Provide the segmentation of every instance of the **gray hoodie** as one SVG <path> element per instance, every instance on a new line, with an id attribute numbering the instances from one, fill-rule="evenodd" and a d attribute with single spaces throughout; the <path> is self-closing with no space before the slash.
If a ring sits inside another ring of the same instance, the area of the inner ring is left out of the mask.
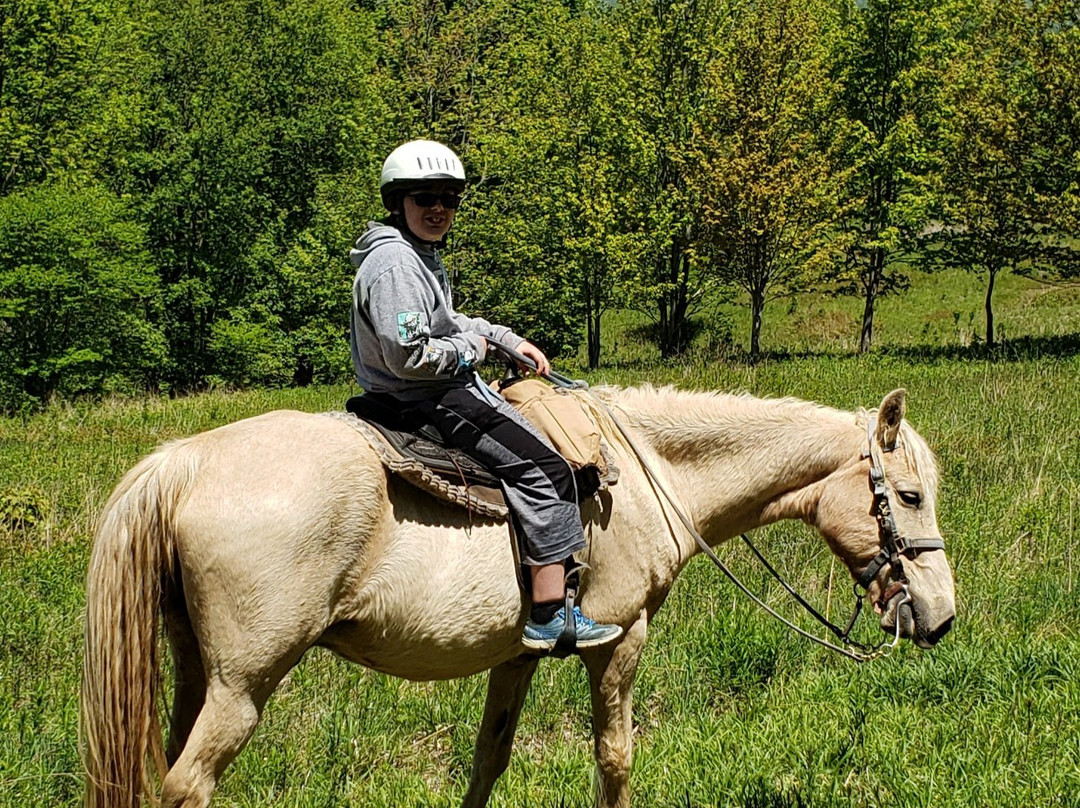
<path id="1" fill-rule="evenodd" d="M 473 381 L 473 367 L 485 359 L 484 338 L 492 338 L 515 349 L 523 340 L 508 328 L 492 324 L 481 318 L 468 318 L 454 311 L 448 275 L 435 247 L 409 237 L 394 227 L 372 221 L 349 254 L 357 271 L 353 286 L 353 301 L 351 319 L 351 355 L 358 384 L 369 392 L 392 394 L 403 400 L 417 400 L 435 395 L 450 388 L 466 386 Z"/>

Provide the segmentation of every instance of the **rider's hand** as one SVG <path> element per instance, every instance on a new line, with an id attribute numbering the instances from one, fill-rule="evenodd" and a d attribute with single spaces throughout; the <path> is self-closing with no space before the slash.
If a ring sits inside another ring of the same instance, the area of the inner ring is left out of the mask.
<path id="1" fill-rule="evenodd" d="M 543 352 L 536 346 L 526 340 L 519 344 L 516 349 L 518 353 L 522 354 L 536 363 L 537 371 L 541 374 L 549 374 L 551 369 L 549 361 Z M 522 371 L 530 369 L 522 366 Z"/>

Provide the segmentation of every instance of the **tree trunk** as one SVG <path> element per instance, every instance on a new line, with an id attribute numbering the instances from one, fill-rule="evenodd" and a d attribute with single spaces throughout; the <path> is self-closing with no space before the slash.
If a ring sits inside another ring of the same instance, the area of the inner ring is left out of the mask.
<path id="1" fill-rule="evenodd" d="M 995 347 L 994 319 L 992 305 L 992 298 L 996 276 L 998 269 L 994 267 L 989 267 L 989 279 L 985 299 L 986 329 L 986 342 L 988 347 Z"/>
<path id="2" fill-rule="evenodd" d="M 662 358 L 671 358 L 682 352 L 686 346 L 686 320 L 688 308 L 689 265 L 681 240 L 672 244 L 670 254 L 664 259 L 666 275 L 671 286 L 670 291 L 660 297 L 660 331 L 659 340 Z"/>
<path id="3" fill-rule="evenodd" d="M 860 338 L 859 352 L 864 354 L 870 351 L 872 344 L 873 328 L 874 306 L 874 294 L 872 290 L 868 288 L 866 294 Z"/>
<path id="4" fill-rule="evenodd" d="M 884 253 L 883 248 L 876 248 L 871 253 L 869 266 L 864 286 L 865 290 L 865 302 L 860 339 L 859 353 L 868 353 L 872 347 L 874 309 L 883 269 Z"/>
<path id="5" fill-rule="evenodd" d="M 750 352 L 751 360 L 756 362 L 760 354 L 760 335 L 762 326 L 765 297 L 763 290 L 756 290 L 751 293 L 752 315 L 750 345 Z"/>
<path id="6" fill-rule="evenodd" d="M 587 316 L 587 336 L 588 368 L 593 369 L 598 368 L 601 351 L 601 312 L 596 308 L 590 306 Z"/>
<path id="7" fill-rule="evenodd" d="M 666 295 L 660 294 L 656 300 L 658 313 L 658 329 L 657 338 L 662 357 L 667 357 L 668 334 L 670 327 L 669 323 L 670 319 L 669 314 L 668 299 Z"/>

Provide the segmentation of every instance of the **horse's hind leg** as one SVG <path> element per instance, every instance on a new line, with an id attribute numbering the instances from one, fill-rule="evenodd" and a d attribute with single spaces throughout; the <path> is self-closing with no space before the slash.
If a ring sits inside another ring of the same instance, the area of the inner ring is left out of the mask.
<path id="1" fill-rule="evenodd" d="M 490 670 L 484 715 L 477 739 L 469 787 L 462 808 L 481 808 L 486 805 L 495 782 L 508 765 L 517 724 L 528 689 L 539 660 L 537 656 L 520 656 Z"/>
<path id="2" fill-rule="evenodd" d="M 219 777 L 226 767 L 242 749 L 254 731 L 267 696 L 227 686 L 219 682 L 211 682 L 204 703 L 181 753 L 163 781 L 161 808 L 207 808 Z"/>
<path id="3" fill-rule="evenodd" d="M 168 764 L 172 766 L 180 756 L 204 703 L 207 685 L 206 674 L 197 640 L 186 612 L 183 608 L 166 608 L 166 623 L 174 669 L 174 686 L 173 701 L 166 754 Z"/>
<path id="4" fill-rule="evenodd" d="M 186 649 L 202 662 L 188 671 L 192 676 L 178 693 L 178 698 L 192 698 L 184 703 L 184 709 L 198 712 L 176 759 L 162 782 L 161 808 L 207 808 L 221 774 L 252 736 L 266 702 L 285 674 L 300 658 L 309 644 L 298 636 L 276 637 L 266 626 L 249 624 L 240 632 L 237 626 L 225 620 L 207 618 L 205 611 L 188 639 L 199 647 Z M 195 692 L 201 676 L 207 677 L 201 709 L 195 707 Z M 181 725 L 173 736 L 180 740 L 185 733 Z M 184 635 L 181 631 L 170 639 L 183 641 Z M 275 623 L 263 612 L 267 624 Z"/>

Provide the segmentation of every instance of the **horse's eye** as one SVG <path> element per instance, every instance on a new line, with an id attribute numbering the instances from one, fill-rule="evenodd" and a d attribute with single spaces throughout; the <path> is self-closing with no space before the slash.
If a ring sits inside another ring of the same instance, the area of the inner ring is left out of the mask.
<path id="1" fill-rule="evenodd" d="M 920 494 L 915 491 L 898 491 L 899 496 L 903 503 L 909 506 L 917 508 L 920 506 L 922 499 Z"/>

